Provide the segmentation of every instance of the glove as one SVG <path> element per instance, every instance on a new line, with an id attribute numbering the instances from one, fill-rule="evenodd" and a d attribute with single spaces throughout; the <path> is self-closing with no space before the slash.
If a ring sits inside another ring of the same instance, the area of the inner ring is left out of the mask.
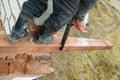
<path id="1" fill-rule="evenodd" d="M 86 19 L 83 19 L 77 18 L 73 20 L 73 24 L 75 28 L 82 32 L 86 33 L 90 33 L 86 30 L 84 29 L 89 26 L 88 13 L 85 18 Z"/>

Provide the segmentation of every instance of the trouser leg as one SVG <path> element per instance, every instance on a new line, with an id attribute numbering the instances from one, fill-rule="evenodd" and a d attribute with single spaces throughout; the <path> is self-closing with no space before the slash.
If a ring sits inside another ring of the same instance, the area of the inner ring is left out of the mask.
<path id="1" fill-rule="evenodd" d="M 78 18 L 83 19 L 84 19 L 90 10 L 94 7 L 97 2 L 98 1 L 100 0 L 81 0 L 80 2 L 80 6 L 78 16 L 77 14 Z"/>
<path id="2" fill-rule="evenodd" d="M 80 0 L 53 0 L 53 12 L 48 19 L 47 19 L 43 25 L 44 26 L 53 31 L 54 32 L 59 30 L 63 27 L 68 23 L 71 21 L 69 20 L 73 20 L 71 19 L 75 16 L 79 9 L 79 4 Z"/>
<path id="3" fill-rule="evenodd" d="M 34 39 L 34 42 L 39 43 L 44 43 L 48 44 L 52 42 L 53 39 L 52 39 L 51 35 L 55 32 L 59 30 L 72 20 L 73 17 L 75 16 L 79 9 L 79 4 L 80 0 L 53 0 L 53 12 L 50 16 L 45 22 L 42 27 L 42 28 L 39 33 Z"/>
<path id="4" fill-rule="evenodd" d="M 16 23 L 13 28 L 12 31 L 13 32 L 18 35 L 22 34 L 27 27 L 27 26 L 31 20 L 35 17 L 38 17 L 42 15 L 44 11 L 45 12 L 47 8 L 47 1 L 49 0 L 29 0 L 25 2 L 22 7 L 22 10 L 16 22 Z"/>

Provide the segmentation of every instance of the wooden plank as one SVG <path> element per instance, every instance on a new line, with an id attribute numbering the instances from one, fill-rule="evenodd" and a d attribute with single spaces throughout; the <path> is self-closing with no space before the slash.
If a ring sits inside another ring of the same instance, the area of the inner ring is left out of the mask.
<path id="1" fill-rule="evenodd" d="M 0 35 L 0 53 L 17 53 L 15 54 L 22 53 L 40 53 L 55 52 L 61 52 L 59 49 L 61 45 L 60 42 L 61 42 L 61 38 L 59 37 L 54 37 L 54 39 L 53 43 L 49 44 L 35 44 L 34 42 L 30 43 L 29 41 L 30 37 L 29 37 L 26 39 L 20 41 L 16 43 L 12 43 L 9 41 L 8 40 L 6 35 Z M 69 37 L 62 52 L 66 52 L 77 51 L 82 51 L 97 50 L 103 50 L 112 48 L 113 45 L 108 41 L 106 40 L 90 39 L 77 38 L 73 37 Z"/>
<path id="2" fill-rule="evenodd" d="M 51 64 L 47 63 L 42 64 L 41 62 L 34 60 L 30 60 L 32 61 L 28 61 L 26 64 L 26 68 L 25 73 L 27 75 L 34 75 L 45 74 L 49 74 L 53 71 L 51 71 L 51 66 L 50 68 Z"/>
<path id="3" fill-rule="evenodd" d="M 0 76 L 3 75 L 8 75 L 9 73 L 9 68 L 8 61 L 3 59 L 0 59 Z"/>

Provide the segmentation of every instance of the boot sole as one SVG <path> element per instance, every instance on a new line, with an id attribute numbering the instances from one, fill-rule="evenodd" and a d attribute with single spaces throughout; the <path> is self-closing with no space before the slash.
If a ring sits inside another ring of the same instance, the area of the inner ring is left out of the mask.
<path id="1" fill-rule="evenodd" d="M 52 36 L 50 43 L 49 41 L 49 43 L 43 41 L 39 41 L 34 38 L 33 41 L 34 43 L 39 44 L 51 44 L 53 41 L 54 40 Z"/>
<path id="2" fill-rule="evenodd" d="M 27 34 L 25 37 L 15 40 L 11 39 L 9 35 L 8 40 L 13 43 L 15 43 L 23 39 L 25 39 L 29 36 Z"/>

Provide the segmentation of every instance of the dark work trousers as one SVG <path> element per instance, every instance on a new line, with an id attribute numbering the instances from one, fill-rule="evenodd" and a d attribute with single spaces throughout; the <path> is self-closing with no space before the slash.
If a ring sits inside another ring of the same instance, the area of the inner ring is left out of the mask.
<path id="1" fill-rule="evenodd" d="M 55 32 L 59 30 L 64 26 L 71 21 L 73 17 L 77 15 L 77 16 L 81 18 L 85 18 L 84 17 L 89 10 L 95 5 L 98 0 L 53 0 L 53 12 L 44 23 L 43 26 L 44 27 L 48 28 L 48 30 L 53 30 L 51 31 Z M 47 7 L 48 3 L 47 5 L 48 0 L 29 0 L 25 2 L 22 7 L 22 10 L 18 18 L 16 23 L 13 28 L 12 31 L 13 32 L 18 35 L 22 34 L 25 29 L 27 29 L 27 26 L 31 20 L 35 17 L 40 17 L 47 9 Z M 80 12 L 77 14 L 78 10 Z"/>

